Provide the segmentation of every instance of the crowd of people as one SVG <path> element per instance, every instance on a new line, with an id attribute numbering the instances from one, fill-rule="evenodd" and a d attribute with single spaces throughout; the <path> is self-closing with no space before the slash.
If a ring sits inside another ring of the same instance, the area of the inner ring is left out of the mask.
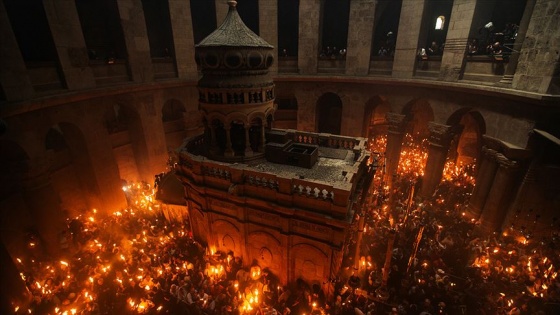
<path id="1" fill-rule="evenodd" d="M 427 157 L 426 141 L 417 142 L 408 135 L 404 141 L 397 175 L 390 192 L 384 180 L 383 155 L 386 139 L 382 137 L 371 142 L 371 151 L 380 152 L 379 165 L 371 192 L 371 200 L 360 215 L 366 219 L 357 262 L 352 254 L 346 255 L 339 276 L 314 285 L 301 280 L 283 285 L 274 274 L 257 266 L 247 266 L 235 253 L 214 252 L 193 239 L 188 222 L 170 222 L 162 215 L 153 199 L 153 188 L 146 184 L 133 184 L 124 187 L 130 207 L 107 216 L 93 212 L 69 219 L 68 224 L 72 241 L 67 258 L 55 261 L 42 256 L 40 244 L 34 244 L 30 257 L 17 258 L 17 265 L 32 297 L 31 305 L 15 307 L 15 313 L 56 314 L 216 314 L 381 314 L 402 315 L 457 314 L 557 314 L 560 309 L 560 283 L 557 276 L 560 263 L 558 233 L 536 240 L 528 231 L 514 226 L 500 234 L 484 234 L 476 221 L 465 216 L 465 209 L 474 186 L 474 166 L 447 162 L 442 181 L 431 198 L 419 198 L 417 192 Z"/>
<path id="2" fill-rule="evenodd" d="M 346 56 L 347 51 L 346 48 L 338 49 L 336 48 L 338 47 L 333 47 L 327 46 L 326 48 L 322 49 L 319 55 L 320 58 L 337 59 L 344 59 Z"/>
<path id="3" fill-rule="evenodd" d="M 300 314 L 315 311 L 325 314 L 326 299 L 318 286 L 309 287 L 306 283 L 299 281 L 289 286 L 282 285 L 274 275 L 259 267 L 243 268 L 243 261 L 232 252 L 214 252 L 193 239 L 188 222 L 168 222 L 158 208 L 158 204 L 153 199 L 153 189 L 145 183 L 129 185 L 124 187 L 130 207 L 107 216 L 100 215 L 95 211 L 67 220 L 72 240 L 70 257 L 57 261 L 44 256 L 39 243 L 34 244 L 29 257 L 17 258 L 17 268 L 32 297 L 30 305 L 14 306 L 14 314 L 211 314 Z M 315 304 L 310 300 L 315 296 Z"/>
<path id="4" fill-rule="evenodd" d="M 465 210 L 475 183 L 473 165 L 457 165 L 452 161 L 447 162 L 442 181 L 431 198 L 420 198 L 415 193 L 426 161 L 425 142 L 404 141 L 398 174 L 393 185 L 393 197 L 382 186 L 382 173 L 378 174 L 374 201 L 365 213 L 366 223 L 360 262 L 350 278 L 358 278 L 344 284 L 335 303 L 340 305 L 338 314 L 497 314 L 557 314 L 560 310 L 560 283 L 557 278 L 557 272 L 560 261 L 558 231 L 539 240 L 531 239 L 526 227 L 520 229 L 513 227 L 501 234 L 487 234 L 480 229 L 477 221 L 467 218 Z M 372 150 L 383 152 L 384 148 L 378 149 L 379 145 L 385 146 L 386 140 L 373 142 Z M 360 284 L 354 289 L 350 282 Z M 348 286 L 355 290 L 344 290 Z"/>

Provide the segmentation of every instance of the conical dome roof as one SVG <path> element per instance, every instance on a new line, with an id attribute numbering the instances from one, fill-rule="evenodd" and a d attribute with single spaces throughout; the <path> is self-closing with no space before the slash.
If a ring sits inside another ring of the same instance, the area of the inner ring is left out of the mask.
<path id="1" fill-rule="evenodd" d="M 273 48 L 273 46 L 268 43 L 248 28 L 243 22 L 236 9 L 237 1 L 228 1 L 229 9 L 227 16 L 221 25 L 213 32 L 205 38 L 198 44 L 194 47 L 200 48 L 201 47 L 216 47 L 220 46 L 237 47 L 246 47 Z"/>

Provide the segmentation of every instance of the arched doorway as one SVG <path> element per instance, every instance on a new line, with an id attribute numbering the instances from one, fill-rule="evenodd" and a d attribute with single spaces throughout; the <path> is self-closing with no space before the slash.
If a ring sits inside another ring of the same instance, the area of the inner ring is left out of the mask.
<path id="1" fill-rule="evenodd" d="M 316 108 L 317 126 L 317 132 L 322 133 L 327 133 L 340 135 L 341 130 L 342 108 L 342 102 L 339 96 L 334 93 L 326 93 L 319 97 Z"/>
<path id="2" fill-rule="evenodd" d="M 364 113 L 364 119 L 362 131 L 362 135 L 367 138 L 373 139 L 378 136 L 385 135 L 388 129 L 386 115 L 390 110 L 390 105 L 380 96 L 375 96 L 366 102 Z"/>
<path id="3" fill-rule="evenodd" d="M 482 145 L 482 136 L 486 131 L 486 127 L 484 119 L 478 111 L 473 111 L 469 108 L 463 108 L 453 113 L 449 118 L 447 122 L 448 125 L 460 125 L 463 127 L 460 135 L 456 137 L 452 143 L 449 152 L 449 157 L 455 161 L 457 165 L 470 165 L 480 160 L 480 157 Z"/>
<path id="4" fill-rule="evenodd" d="M 402 110 L 402 114 L 406 116 L 407 123 L 406 128 L 406 133 L 410 134 L 413 138 L 417 142 L 428 138 L 430 134 L 428 127 L 428 122 L 433 121 L 434 117 L 433 109 L 427 100 L 420 99 L 416 99 L 409 102 Z"/>

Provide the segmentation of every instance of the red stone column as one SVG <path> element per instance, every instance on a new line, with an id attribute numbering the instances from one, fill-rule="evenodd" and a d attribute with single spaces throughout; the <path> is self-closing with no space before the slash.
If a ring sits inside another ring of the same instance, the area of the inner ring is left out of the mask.
<path id="1" fill-rule="evenodd" d="M 386 117 L 389 125 L 388 130 L 386 151 L 385 152 L 385 181 L 389 187 L 390 192 L 391 191 L 393 182 L 393 176 L 397 173 L 404 134 L 404 128 L 406 124 L 405 115 L 402 115 L 394 113 L 387 113 Z"/>
<path id="2" fill-rule="evenodd" d="M 508 212 L 515 185 L 515 181 L 517 177 L 519 169 L 519 163 L 507 158 L 502 154 L 498 153 L 496 157 L 498 164 L 498 169 L 495 176 L 486 202 L 483 209 L 480 217 L 481 227 L 484 230 L 490 232 L 499 231 Z"/>
<path id="3" fill-rule="evenodd" d="M 463 130 L 461 125 L 451 126 L 430 122 L 428 125 L 430 131 L 428 156 L 420 191 L 420 195 L 427 198 L 433 194 L 438 184 L 440 183 L 447 158 L 450 143 L 454 136 L 458 134 Z"/>
<path id="4" fill-rule="evenodd" d="M 498 164 L 496 159 L 497 151 L 483 146 L 483 155 L 479 170 L 478 171 L 476 179 L 476 183 L 471 197 L 469 201 L 467 213 L 469 217 L 476 220 L 479 218 L 489 193 L 498 167 Z"/>

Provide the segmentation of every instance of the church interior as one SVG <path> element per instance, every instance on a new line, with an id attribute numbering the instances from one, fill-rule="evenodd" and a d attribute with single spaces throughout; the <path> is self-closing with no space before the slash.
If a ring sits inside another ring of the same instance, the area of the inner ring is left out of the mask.
<path id="1" fill-rule="evenodd" d="M 560 53 L 560 2 L 553 0 L 96 0 L 1 0 L 0 7 L 0 255 L 1 262 L 0 309 L 1 314 L 362 314 L 560 314 Z"/>

